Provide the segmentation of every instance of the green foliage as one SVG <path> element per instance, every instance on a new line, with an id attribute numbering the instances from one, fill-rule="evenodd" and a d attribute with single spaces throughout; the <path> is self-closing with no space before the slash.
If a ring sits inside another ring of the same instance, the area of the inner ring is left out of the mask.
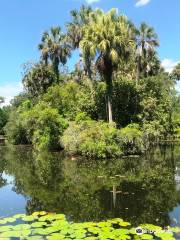
<path id="1" fill-rule="evenodd" d="M 90 117 L 86 114 L 88 113 L 82 112 L 78 114 L 77 115 L 75 119 L 75 122 L 78 123 L 82 122 L 83 121 L 90 121 L 91 120 Z"/>
<path id="2" fill-rule="evenodd" d="M 151 77 L 148 77 L 141 80 L 141 87 L 139 87 L 140 97 L 140 102 L 141 110 L 139 115 L 138 116 L 141 123 L 141 125 L 146 124 L 153 125 L 155 129 L 153 130 L 156 131 L 155 135 L 157 135 L 157 131 L 159 132 L 159 136 L 161 135 L 165 137 L 172 134 L 173 130 L 171 129 L 173 128 L 172 123 L 172 116 L 173 112 L 172 103 L 173 88 L 173 84 L 172 80 L 168 77 L 168 75 L 163 73 L 159 75 Z"/>
<path id="3" fill-rule="evenodd" d="M 67 151 L 73 154 L 79 154 L 92 158 L 96 157 L 97 158 L 104 158 L 121 156 L 122 154 L 120 147 L 118 145 L 118 136 L 116 128 L 114 126 L 110 126 L 106 123 L 102 122 L 88 121 L 81 121 L 83 122 L 78 122 L 78 124 L 74 122 L 70 123 L 70 124 L 69 128 L 65 131 L 62 141 L 64 146 Z"/>
<path id="4" fill-rule="evenodd" d="M 46 66 L 45 64 L 40 63 L 32 65 L 30 68 L 25 69 L 25 73 L 22 81 L 25 89 L 29 94 L 36 97 L 46 92 L 47 90 L 52 84 L 57 83 L 57 77 L 50 66 Z"/>
<path id="5" fill-rule="evenodd" d="M 178 64 L 177 64 L 173 70 L 171 75 L 172 79 L 176 81 L 180 80 L 180 63 Z"/>
<path id="6" fill-rule="evenodd" d="M 86 156 L 90 158 L 111 158 L 120 156 L 124 154 L 139 154 L 143 152 L 145 148 L 143 141 L 143 134 L 136 125 L 130 125 L 123 129 L 119 130 L 115 128 L 115 125 L 109 126 L 109 124 L 103 122 L 89 121 L 82 121 L 77 123 L 72 122 L 67 130 L 66 130 L 62 139 L 65 149 L 69 152 L 73 154 L 80 154 Z"/>
<path id="7" fill-rule="evenodd" d="M 71 81 L 69 82 L 64 84 L 60 86 L 58 85 L 52 87 L 48 90 L 47 94 L 44 95 L 43 100 L 46 103 L 52 107 L 58 109 L 59 114 L 66 118 L 70 120 L 75 120 L 75 118 L 78 113 L 85 112 L 92 118 L 93 118 L 96 113 L 96 108 L 95 101 L 93 95 L 92 83 L 88 82 L 85 82 L 81 85 L 75 82 L 76 81 Z"/>
<path id="8" fill-rule="evenodd" d="M 116 9 L 112 9 L 107 13 L 105 13 L 99 9 L 94 11 L 90 17 L 90 21 L 88 25 L 84 27 L 84 34 L 83 38 L 80 43 L 81 49 L 84 55 L 88 55 L 95 59 L 97 69 L 102 78 L 106 83 L 106 92 L 107 96 L 106 100 L 108 108 L 108 119 L 110 123 L 113 121 L 112 102 L 112 93 L 113 87 L 112 80 L 113 74 L 117 68 L 120 62 L 129 59 L 134 50 L 135 46 L 127 19 L 125 16 L 118 16 Z"/>
<path id="9" fill-rule="evenodd" d="M 122 154 L 136 154 L 141 153 L 150 146 L 150 142 L 157 142 L 174 134 L 179 135 L 179 106 L 176 93 L 174 89 L 175 83 L 178 78 L 179 64 L 174 70 L 172 76 L 164 72 L 160 67 L 160 62 L 157 55 L 156 48 L 159 44 L 157 36 L 153 28 L 142 22 L 138 30 L 125 16 L 117 14 L 116 8 L 106 13 L 99 9 L 94 10 L 90 7 L 82 6 L 79 11 L 74 10 L 70 13 L 73 21 L 67 24 L 67 34 L 63 34 L 60 27 L 52 28 L 43 34 L 39 48 L 41 52 L 41 60 L 36 64 L 26 64 L 23 82 L 25 91 L 11 101 L 11 111 L 9 119 L 2 108 L 0 112 L 0 130 L 2 134 L 5 123 L 5 132 L 12 143 L 32 143 L 36 148 L 53 150 L 61 147 L 59 141 L 68 125 L 68 121 L 72 122 L 64 137 L 67 150 L 88 156 L 101 158 L 118 156 Z M 71 50 L 81 48 L 83 61 L 80 59 L 81 64 L 80 68 L 81 73 L 75 71 L 71 73 L 67 71 L 63 72 L 60 67 L 66 63 L 71 54 Z M 115 122 L 116 127 L 107 125 L 101 121 Z M 138 123 L 141 129 L 128 125 L 133 123 Z"/>
<path id="10" fill-rule="evenodd" d="M 156 235 L 159 239 L 166 240 L 166 239 L 171 240 L 175 239 L 173 235 L 174 231 L 179 233 L 180 229 L 179 228 L 175 228 L 168 232 L 162 230 L 162 228 L 151 224 L 146 224 L 142 225 L 142 229 L 151 230 L 155 232 L 155 234 L 142 234 L 139 238 L 136 233 L 136 229 L 131 227 L 131 223 L 126 222 L 119 218 L 114 219 L 100 222 L 69 223 L 66 219 L 64 214 L 60 214 L 47 213 L 43 211 L 41 212 L 35 212 L 31 215 L 27 216 L 23 214 L 16 215 L 10 218 L 5 218 L 1 220 L 0 227 L 0 237 L 4 239 L 9 239 L 13 238 L 22 239 L 47 239 L 51 240 L 62 239 L 87 239 L 91 240 L 100 239 L 112 239 L 116 240 L 121 239 L 156 239 Z M 15 226 L 8 223 L 15 222 Z"/>
<path id="11" fill-rule="evenodd" d="M 41 150 L 50 150 L 57 149 L 61 147 L 59 144 L 59 137 L 62 136 L 64 129 L 66 129 L 68 125 L 66 121 L 59 115 L 57 110 L 47 106 L 43 103 L 39 104 L 38 103 L 35 107 L 28 111 L 22 114 L 24 125 L 28 132 L 28 136 L 29 138 L 32 142 L 36 149 Z"/>
<path id="12" fill-rule="evenodd" d="M 7 122 L 8 122 L 9 114 L 9 108 L 7 107 L 2 107 L 4 108 L 0 108 L 0 136 L 1 134 L 4 135 L 4 128 Z"/>
<path id="13" fill-rule="evenodd" d="M 5 127 L 4 128 L 5 133 L 9 142 L 16 145 L 17 144 L 26 144 L 30 143 L 27 137 L 27 130 L 24 128 L 23 123 L 18 111 L 16 110 L 17 111 L 12 111 L 10 114 L 9 119 Z"/>
<path id="14" fill-rule="evenodd" d="M 70 57 L 71 53 L 71 47 L 66 40 L 66 35 L 62 33 L 61 28 L 59 27 L 52 27 L 49 32 L 44 32 L 42 36 L 41 42 L 38 47 L 41 52 L 41 58 L 44 62 L 44 63 L 47 68 L 49 60 L 51 61 L 51 63 L 52 67 L 57 79 L 59 79 L 59 65 L 60 63 L 64 65 L 67 61 L 67 58 Z"/>
<path id="15" fill-rule="evenodd" d="M 125 155 L 132 154 L 130 155 L 137 154 L 141 154 L 144 150 L 145 152 L 145 143 L 143 138 L 143 134 L 140 130 L 139 126 L 136 124 L 131 124 L 126 127 L 120 130 L 120 139 L 122 150 Z"/>
<path id="16" fill-rule="evenodd" d="M 117 78 L 115 82 L 114 80 L 112 99 L 112 104 L 114 116 L 114 120 L 117 124 L 119 126 L 124 127 L 129 124 L 133 122 L 137 122 L 138 121 L 138 117 L 137 117 L 140 112 L 141 108 L 140 107 L 140 97 L 139 92 L 135 84 L 135 81 L 132 80 L 127 78 Z"/>

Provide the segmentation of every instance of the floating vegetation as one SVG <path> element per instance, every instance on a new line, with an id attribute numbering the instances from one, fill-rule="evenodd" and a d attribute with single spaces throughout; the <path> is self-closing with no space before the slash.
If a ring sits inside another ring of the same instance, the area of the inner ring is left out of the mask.
<path id="1" fill-rule="evenodd" d="M 37 240 L 45 239 L 49 240 L 74 239 L 79 240 L 83 239 L 94 240 L 104 240 L 108 239 L 121 240 L 126 240 L 131 239 L 138 240 L 145 239 L 143 240 L 154 239 L 171 240 L 175 239 L 174 237 L 174 233 L 180 232 L 180 229 L 176 228 L 172 228 L 167 231 L 163 231 L 161 227 L 156 226 L 149 224 L 140 225 L 139 232 L 134 228 L 133 229 L 129 222 L 126 222 L 119 218 L 114 219 L 101 222 L 92 222 L 76 223 L 67 221 L 65 215 L 61 214 L 47 213 L 43 211 L 41 212 L 36 212 L 29 216 L 23 214 L 19 214 L 9 218 L 0 219 L 0 240 L 16 239 Z M 142 230 L 144 234 L 141 234 L 141 230 Z"/>

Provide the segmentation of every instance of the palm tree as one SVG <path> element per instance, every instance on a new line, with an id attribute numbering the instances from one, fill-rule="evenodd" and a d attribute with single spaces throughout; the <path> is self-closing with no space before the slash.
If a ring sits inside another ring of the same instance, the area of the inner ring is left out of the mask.
<path id="1" fill-rule="evenodd" d="M 79 12 L 76 10 L 71 11 L 72 20 L 73 21 L 67 24 L 67 39 L 68 41 L 71 45 L 74 50 L 79 48 L 80 41 L 82 40 L 84 33 L 84 26 L 89 24 L 90 15 L 92 12 L 92 8 L 88 6 L 89 7 L 82 5 Z M 91 61 L 90 53 L 85 52 L 83 57 L 84 61 L 84 65 L 86 76 L 87 74 L 90 79 L 92 78 Z"/>
<path id="2" fill-rule="evenodd" d="M 53 68 L 55 73 L 56 73 L 57 77 L 59 77 L 59 65 L 60 63 L 64 65 L 66 64 L 68 56 L 69 58 L 71 54 L 71 49 L 70 45 L 66 42 L 65 35 L 61 32 L 61 28 L 59 27 L 53 27 L 55 28 L 51 28 L 49 32 L 44 32 L 42 37 L 41 42 L 38 47 L 41 52 L 41 57 L 45 64 L 48 65 L 48 63 L 49 59 L 52 63 Z"/>
<path id="3" fill-rule="evenodd" d="M 83 35 L 83 27 L 89 23 L 89 16 L 91 12 L 92 14 L 92 8 L 88 6 L 89 7 L 82 5 L 79 12 L 76 10 L 72 10 L 70 13 L 72 18 L 72 22 L 68 23 L 67 24 L 67 36 L 69 40 L 72 45 L 73 49 L 79 48 L 79 44 L 82 39 Z"/>
<path id="4" fill-rule="evenodd" d="M 138 82 L 141 70 L 145 72 L 145 75 L 147 75 L 147 71 L 148 61 L 151 55 L 153 56 L 153 54 L 155 51 L 155 47 L 159 46 L 158 38 L 157 35 L 152 27 L 149 27 L 146 23 L 142 23 L 139 29 L 136 30 L 136 54 L 137 68 L 137 72 L 136 81 Z"/>
<path id="5" fill-rule="evenodd" d="M 149 53 L 147 57 L 147 72 L 148 76 L 155 76 L 159 74 L 157 73 L 160 73 L 162 69 L 161 68 L 161 62 L 157 55 L 157 52 L 155 51 L 150 53 Z"/>
<path id="6" fill-rule="evenodd" d="M 118 16 L 115 9 L 110 10 L 107 14 L 100 10 L 97 10 L 91 14 L 91 19 L 89 25 L 84 27 L 84 36 L 81 42 L 80 41 L 80 46 L 84 54 L 89 53 L 91 57 L 95 59 L 95 64 L 100 74 L 106 83 L 107 89 L 107 97 L 108 115 L 109 123 L 113 122 L 112 109 L 112 95 L 113 85 L 112 80 L 113 74 L 115 70 L 120 62 L 128 59 L 132 52 L 132 49 L 134 45 L 134 41 L 131 39 L 131 35 L 127 19 L 123 16 Z"/>

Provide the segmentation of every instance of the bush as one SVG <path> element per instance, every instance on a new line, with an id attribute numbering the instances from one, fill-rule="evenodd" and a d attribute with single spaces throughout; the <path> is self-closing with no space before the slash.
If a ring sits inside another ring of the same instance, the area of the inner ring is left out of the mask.
<path id="1" fill-rule="evenodd" d="M 71 122 L 69 127 L 64 133 L 62 140 L 64 146 L 67 151 L 73 154 L 78 154 L 92 158 L 109 158 L 118 157 L 122 155 L 135 154 L 139 154 L 143 152 L 145 148 L 143 141 L 143 134 L 139 129 L 139 125 L 130 125 L 120 130 L 117 129 L 113 126 L 103 122 L 97 122 L 92 120 L 90 121 L 82 121 L 78 123 Z"/>
<path id="2" fill-rule="evenodd" d="M 24 127 L 21 119 L 18 112 L 11 112 L 8 123 L 6 125 L 4 128 L 5 133 L 7 138 L 9 142 L 16 145 L 21 144 L 26 144 L 30 143 L 27 137 L 27 131 Z"/>
<path id="3" fill-rule="evenodd" d="M 77 124 L 78 123 L 72 122 L 71 121 L 69 128 L 64 132 L 64 136 L 62 137 L 62 141 L 64 146 L 67 151 L 73 154 L 80 154 L 87 157 L 92 158 L 107 158 L 112 157 L 110 158 L 121 156 L 122 152 L 119 143 L 118 132 L 114 126 L 109 126 L 109 124 L 102 122 L 98 122 L 90 120 L 86 121 L 82 121 Z"/>
<path id="4" fill-rule="evenodd" d="M 144 136 L 144 140 L 147 147 L 148 149 L 150 146 L 151 145 L 156 144 L 160 139 L 163 134 L 164 130 L 163 126 L 158 122 L 160 121 L 152 121 L 150 122 L 145 122 L 142 127 L 143 134 Z"/>
<path id="5" fill-rule="evenodd" d="M 61 115 L 65 118 L 71 121 L 74 121 L 77 114 L 82 112 L 87 113 L 93 119 L 96 111 L 96 108 L 93 96 L 93 92 L 89 85 L 81 85 L 73 81 L 70 81 L 62 85 L 56 85 L 49 88 L 47 93 L 43 96 L 43 101 L 47 104 L 53 108 L 59 109 L 58 110 L 60 115 Z"/>
<path id="6" fill-rule="evenodd" d="M 24 114 L 24 122 L 26 126 L 26 129 L 28 129 L 28 135 L 30 139 L 31 139 L 34 146 L 37 150 L 51 150 L 58 149 L 61 147 L 59 143 L 59 136 L 61 136 L 68 125 L 66 121 L 59 114 L 57 109 L 54 109 L 43 104 L 38 104 L 40 105 L 37 105 L 32 109 Z"/>
<path id="7" fill-rule="evenodd" d="M 143 133 L 141 132 L 138 124 L 131 124 L 126 127 L 120 130 L 120 138 L 121 146 L 122 150 L 125 155 L 134 154 L 140 154 L 145 151 L 145 145 L 143 139 Z"/>
<path id="8" fill-rule="evenodd" d="M 4 135 L 4 127 L 8 121 L 9 115 L 9 108 L 7 107 L 2 107 L 4 108 L 0 108 L 0 135 Z"/>

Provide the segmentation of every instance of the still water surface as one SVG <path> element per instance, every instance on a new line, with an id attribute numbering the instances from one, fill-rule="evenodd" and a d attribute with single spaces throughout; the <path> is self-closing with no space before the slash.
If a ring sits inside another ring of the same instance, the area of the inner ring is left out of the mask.
<path id="1" fill-rule="evenodd" d="M 163 226 L 173 225 L 180 226 L 180 146 L 168 145 L 170 146 L 159 147 L 151 151 L 143 157 L 129 157 L 113 160 L 93 161 L 82 159 L 76 159 L 65 156 L 61 153 L 47 153 L 35 154 L 30 147 L 14 147 L 10 146 L 0 147 L 0 217 L 9 216 L 18 213 L 25 213 L 30 214 L 38 210 L 44 210 L 52 212 L 64 213 L 69 219 L 77 222 L 88 221 L 96 221 L 119 217 L 129 221 L 137 227 L 140 223 L 150 223 Z"/>

